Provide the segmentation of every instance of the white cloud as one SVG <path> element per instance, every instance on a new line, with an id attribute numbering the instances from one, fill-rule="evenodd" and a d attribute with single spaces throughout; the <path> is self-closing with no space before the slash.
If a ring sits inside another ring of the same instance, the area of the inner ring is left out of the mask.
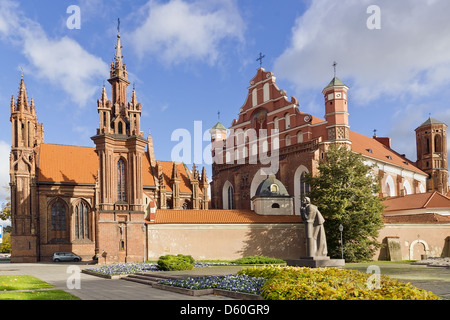
<path id="1" fill-rule="evenodd" d="M 81 106 L 85 106 L 88 100 L 98 93 L 98 83 L 108 75 L 107 71 L 108 69 L 107 64 L 97 57 L 84 50 L 77 42 L 67 37 L 56 40 L 51 40 L 44 34 L 38 35 L 25 35 L 24 42 L 23 52 L 37 72 L 37 76 L 48 80 L 54 84 L 61 86 L 64 91 L 68 94 L 75 103 Z"/>
<path id="2" fill-rule="evenodd" d="M 373 0 L 312 1 L 309 9 L 297 19 L 293 28 L 290 45 L 277 60 L 274 68 L 279 77 L 284 77 L 293 82 L 299 91 L 323 88 L 332 77 L 332 61 L 338 61 L 338 77 L 352 84 L 351 93 L 358 103 L 368 103 L 382 96 L 395 97 L 412 94 L 418 97 L 435 92 L 450 82 L 450 51 L 448 13 L 450 9 L 450 1 L 446 0 L 381 0 L 376 3 L 381 8 L 381 30 L 368 30 L 367 19 L 372 15 L 367 13 L 367 8 L 373 4 Z"/>
<path id="3" fill-rule="evenodd" d="M 147 54 L 155 55 L 168 65 L 177 64 L 191 59 L 205 61 L 211 64 L 215 63 L 219 55 L 219 49 L 222 41 L 229 39 L 243 41 L 244 23 L 233 1 L 229 0 L 201 1 L 186 2 L 182 0 L 171 0 L 165 4 L 157 1 L 149 1 L 141 10 L 146 14 L 142 17 L 143 23 L 131 35 L 130 40 L 133 44 L 138 55 L 142 57 Z"/>
<path id="4" fill-rule="evenodd" d="M 10 148 L 10 144 L 5 142 L 5 141 L 0 140 L 0 203 L 6 199 L 6 197 L 9 197 L 9 188 L 8 190 L 10 177 L 9 176 L 9 164 Z"/>
<path id="5" fill-rule="evenodd" d="M 58 39 L 52 39 L 48 37 L 40 25 L 36 22 L 26 17 L 20 9 L 17 3 L 9 0 L 0 0 L 0 35 L 7 41 L 22 48 L 22 52 L 28 60 L 30 64 L 27 68 L 31 74 L 43 79 L 50 81 L 53 85 L 59 86 L 67 93 L 71 100 L 80 106 L 85 106 L 87 102 L 98 90 L 98 83 L 108 75 L 108 65 L 99 58 L 83 49 L 79 43 L 72 39 L 65 37 Z"/>

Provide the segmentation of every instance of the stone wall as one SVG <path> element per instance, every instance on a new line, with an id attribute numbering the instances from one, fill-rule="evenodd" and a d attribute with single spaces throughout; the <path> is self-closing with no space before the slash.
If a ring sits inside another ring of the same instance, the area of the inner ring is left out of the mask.
<path id="1" fill-rule="evenodd" d="M 165 254 L 185 254 L 190 255 L 197 260 L 216 259 L 231 260 L 246 256 L 259 255 L 285 259 L 296 259 L 305 254 L 304 233 L 304 228 L 302 224 L 159 224 L 148 225 L 148 260 L 155 260 Z"/>
<path id="2" fill-rule="evenodd" d="M 450 238 L 450 224 L 404 224 L 386 224 L 385 226 L 380 232 L 378 239 L 385 247 L 378 251 L 373 259 L 378 260 L 387 260 L 391 258 L 387 247 L 388 239 L 396 238 L 400 245 L 401 260 L 420 260 L 422 255 L 425 255 L 433 257 L 446 257 L 450 256 L 449 240 Z"/>

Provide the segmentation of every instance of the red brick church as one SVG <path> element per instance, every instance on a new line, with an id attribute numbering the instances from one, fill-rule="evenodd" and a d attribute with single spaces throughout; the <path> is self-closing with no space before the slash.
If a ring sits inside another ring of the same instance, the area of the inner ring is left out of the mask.
<path id="1" fill-rule="evenodd" d="M 12 146 L 10 158 L 12 229 L 11 239 L 12 253 L 12 262 L 32 262 L 50 259 L 54 251 L 72 251 L 88 260 L 95 256 L 100 257 L 103 262 L 143 261 L 147 244 L 146 225 L 156 208 L 187 209 L 208 209 L 208 182 L 205 169 L 200 173 L 195 166 L 191 169 L 182 163 L 155 160 L 152 137 L 145 138 L 140 128 L 141 105 L 133 88 L 131 101 L 127 101 L 128 79 L 127 69 L 122 56 L 121 38 L 118 34 L 117 39 L 115 58 L 111 65 L 109 82 L 112 87 L 112 99 L 108 99 L 105 86 L 98 101 L 99 126 L 93 140 L 95 148 L 44 143 L 44 126 L 38 123 L 34 100 L 28 101 L 24 78 L 21 79 L 17 98 L 11 97 Z"/>
<path id="2" fill-rule="evenodd" d="M 196 259 L 231 259 L 251 255 L 262 255 L 297 260 L 305 251 L 304 227 L 300 217 L 300 197 L 308 192 L 308 185 L 303 182 L 304 173 L 315 173 L 330 144 L 341 144 L 364 156 L 366 162 L 374 166 L 374 172 L 381 180 L 381 196 L 391 199 L 384 215 L 386 226 L 380 234 L 380 241 L 400 241 L 403 258 L 410 258 L 423 251 L 435 255 L 450 255 L 450 199 L 445 195 L 448 191 L 447 146 L 447 125 L 431 118 L 416 128 L 417 162 L 411 161 L 391 148 L 389 137 L 365 136 L 351 130 L 347 101 L 349 88 L 335 76 L 324 90 L 324 119 L 305 113 L 300 109 L 298 100 L 277 87 L 274 74 L 260 67 L 251 81 L 245 101 L 229 130 L 219 122 L 211 130 L 213 151 L 212 182 L 207 180 L 205 167 L 199 172 L 195 165 L 191 168 L 182 163 L 155 160 L 152 136 L 144 137 L 141 129 L 141 105 L 133 88 L 130 101 L 127 102 L 128 74 L 122 55 L 121 38 L 118 34 L 115 57 L 110 69 L 111 100 L 104 86 L 97 104 L 99 124 L 92 138 L 95 148 L 44 143 L 44 126 L 38 122 L 35 102 L 28 99 L 24 79 L 20 79 L 19 94 L 11 99 L 12 142 L 10 160 L 11 216 L 12 227 L 11 240 L 11 262 L 50 261 L 53 252 L 70 251 L 82 256 L 83 260 L 98 259 L 99 263 L 134 262 L 157 258 L 165 254 L 190 254 Z M 386 258 L 386 253 L 380 252 L 376 258 Z"/>

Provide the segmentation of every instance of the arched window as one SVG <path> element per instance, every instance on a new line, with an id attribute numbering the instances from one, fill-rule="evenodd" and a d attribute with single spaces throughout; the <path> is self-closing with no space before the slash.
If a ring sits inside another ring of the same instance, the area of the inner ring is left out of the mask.
<path id="1" fill-rule="evenodd" d="M 274 123 L 274 129 L 279 129 L 279 120 L 276 116 L 273 121 Z"/>
<path id="2" fill-rule="evenodd" d="M 117 176 L 118 196 L 118 201 L 126 201 L 126 181 L 125 168 L 125 164 L 124 162 L 121 158 L 118 162 L 118 172 Z"/>
<path id="3" fill-rule="evenodd" d="M 270 87 L 269 83 L 266 83 L 263 87 L 263 101 L 265 102 L 269 100 L 270 100 Z"/>
<path id="4" fill-rule="evenodd" d="M 434 141 L 434 152 L 442 152 L 443 148 L 442 150 L 442 141 L 441 134 L 440 136 L 439 134 L 435 136 Z"/>
<path id="5" fill-rule="evenodd" d="M 302 131 L 299 131 L 297 134 L 297 143 L 303 143 L 303 135 Z"/>
<path id="6" fill-rule="evenodd" d="M 257 105 L 258 104 L 257 97 L 257 90 L 256 88 L 252 90 L 252 105 L 253 107 Z"/>
<path id="7" fill-rule="evenodd" d="M 228 209 L 235 209 L 234 198 L 234 190 L 232 186 L 229 186 L 228 189 Z"/>
<path id="8" fill-rule="evenodd" d="M 59 199 L 51 205 L 51 220 L 52 230 L 58 231 L 65 230 L 66 230 L 66 207 L 64 202 L 60 199 Z"/>
<path id="9" fill-rule="evenodd" d="M 425 142 L 425 146 L 426 154 L 429 154 L 430 152 L 430 142 L 429 138 L 426 138 Z"/>
<path id="10" fill-rule="evenodd" d="M 285 116 L 285 129 L 289 129 L 290 127 L 290 117 L 289 113 L 286 113 Z"/>
<path id="11" fill-rule="evenodd" d="M 119 134 L 123 134 L 123 123 L 120 121 L 119 120 L 118 127 L 118 132 Z"/>
<path id="12" fill-rule="evenodd" d="M 273 193 L 277 193 L 279 190 L 278 185 L 274 184 L 273 183 L 270 187 L 270 191 Z"/>
<path id="13" fill-rule="evenodd" d="M 290 135 L 286 135 L 285 140 L 285 146 L 290 146 L 291 144 L 291 139 Z"/>
<path id="14" fill-rule="evenodd" d="M 75 207 L 74 222 L 75 233 L 74 235 L 75 239 L 89 239 L 90 234 L 89 229 L 90 224 L 89 221 L 89 208 L 87 204 L 83 201 L 82 201 Z"/>

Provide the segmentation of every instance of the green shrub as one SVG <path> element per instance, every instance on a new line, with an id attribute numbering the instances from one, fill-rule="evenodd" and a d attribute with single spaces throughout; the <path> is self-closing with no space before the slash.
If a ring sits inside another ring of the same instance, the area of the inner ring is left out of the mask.
<path id="1" fill-rule="evenodd" d="M 249 257 L 245 257 L 238 259 L 234 260 L 233 263 L 240 264 L 283 264 L 287 262 L 281 259 L 273 258 L 262 256 L 247 256 Z"/>
<path id="2" fill-rule="evenodd" d="M 169 255 L 161 256 L 157 262 L 158 268 L 160 270 L 165 271 L 188 270 L 190 270 L 194 268 L 195 260 L 189 255 L 185 255 L 179 254 L 177 255 Z"/>
<path id="3" fill-rule="evenodd" d="M 267 280 L 261 290 L 261 294 L 265 300 L 387 300 L 439 300 L 440 298 L 431 292 L 417 288 L 408 283 L 402 283 L 383 275 L 380 276 L 379 287 L 372 283 L 372 288 L 370 288 L 370 278 L 372 274 L 363 273 L 355 270 L 351 270 L 334 268 L 316 268 L 316 269 L 297 267 L 283 267 L 268 266 L 260 268 L 254 267 L 241 270 L 238 274 L 244 274 L 249 276 L 267 278 Z"/>

